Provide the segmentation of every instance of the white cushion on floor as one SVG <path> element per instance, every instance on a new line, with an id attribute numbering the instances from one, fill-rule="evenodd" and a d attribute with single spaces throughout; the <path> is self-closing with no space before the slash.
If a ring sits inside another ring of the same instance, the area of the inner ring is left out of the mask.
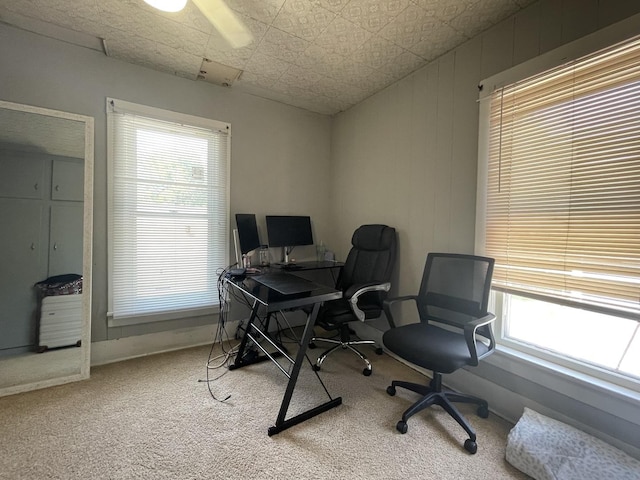
<path id="1" fill-rule="evenodd" d="M 640 480 L 640 462 L 614 447 L 584 432 L 558 421 L 545 416 L 525 407 L 523 415 L 508 435 L 506 454 L 506 460 L 515 467 L 537 480 Z"/>

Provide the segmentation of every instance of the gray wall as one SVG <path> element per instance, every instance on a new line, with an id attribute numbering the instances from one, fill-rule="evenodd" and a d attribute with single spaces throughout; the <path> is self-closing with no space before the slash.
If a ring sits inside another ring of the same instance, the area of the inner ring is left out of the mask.
<path id="1" fill-rule="evenodd" d="M 305 213 L 313 216 L 318 237 L 344 259 L 353 229 L 362 223 L 381 222 L 395 226 L 399 231 L 400 255 L 394 288 L 396 293 L 414 293 L 417 288 L 427 251 L 438 250 L 473 252 L 474 238 L 478 121 L 477 84 L 481 80 L 640 11 L 638 0 L 542 0 L 332 120 L 325 117 L 219 87 L 193 82 L 118 62 L 91 51 L 84 50 L 0 25 L 0 99 L 91 115 L 96 119 L 94 243 L 93 341 L 210 322 L 210 318 L 153 324 L 138 328 L 106 329 L 106 127 L 104 105 L 106 96 L 230 122 L 233 130 L 231 210 L 258 213 Z M 493 391 L 528 396 L 537 406 L 545 406 L 639 449 L 636 426 L 607 412 L 607 404 L 593 408 L 572 390 L 569 394 L 531 382 L 525 374 L 511 375 L 504 364 L 477 370 L 483 377 L 501 385 Z M 640 419 L 637 407 L 620 409 Z"/>
<path id="2" fill-rule="evenodd" d="M 95 158 L 92 341 L 97 341 L 192 326 L 212 324 L 212 318 L 202 317 L 185 320 L 160 322 L 132 327 L 108 328 L 106 320 L 107 301 L 107 187 L 105 98 L 109 97 L 232 123 L 231 192 L 231 212 L 252 212 L 257 214 L 264 234 L 264 214 L 307 214 L 313 217 L 316 237 L 327 238 L 330 224 L 329 193 L 330 117 L 313 113 L 206 83 L 187 80 L 114 60 L 94 51 L 35 35 L 0 24 L 0 99 L 87 115 L 95 117 Z"/>
<path id="3" fill-rule="evenodd" d="M 399 277 L 394 289 L 403 293 L 414 291 L 420 280 L 426 252 L 439 250 L 473 252 L 474 246 L 478 130 L 478 84 L 486 78 L 640 11 L 640 2 L 633 0 L 542 0 L 434 61 L 427 66 L 336 117 L 332 127 L 333 216 L 337 221 L 336 245 L 346 247 L 354 226 L 371 221 L 385 222 L 398 228 L 400 241 Z"/>
<path id="4" fill-rule="evenodd" d="M 411 294 L 417 291 L 428 251 L 474 252 L 478 139 L 478 85 L 482 80 L 640 12 L 640 2 L 628 0 L 542 0 L 441 57 L 427 66 L 336 117 L 332 126 L 333 213 L 336 220 L 336 244 L 346 246 L 354 227 L 362 223 L 377 221 L 395 226 L 399 233 L 399 263 L 392 294 Z M 498 352 L 470 374 L 463 372 L 447 378 L 451 387 L 481 392 L 497 412 L 513 421 L 518 419 L 524 405 L 575 424 L 640 456 L 640 410 L 636 394 L 615 394 L 585 385 L 568 375 L 557 376 Z M 415 309 L 408 308 L 400 312 L 404 322 L 415 320 Z M 369 330 L 364 334 L 379 339 L 379 331 Z M 387 328 L 386 322 L 380 320 L 376 326 L 381 330 Z"/>

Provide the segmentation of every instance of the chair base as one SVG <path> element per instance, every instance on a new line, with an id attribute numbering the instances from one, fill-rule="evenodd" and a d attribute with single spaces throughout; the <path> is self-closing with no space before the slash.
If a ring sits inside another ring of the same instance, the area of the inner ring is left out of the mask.
<path id="1" fill-rule="evenodd" d="M 374 345 L 377 343 L 370 340 L 344 341 L 319 337 L 315 337 L 310 340 L 310 345 L 319 341 L 332 344 L 334 345 L 328 349 L 319 356 L 313 366 L 314 371 L 318 371 L 321 369 L 321 365 L 330 354 L 340 349 L 348 349 L 357 355 L 366 365 L 363 371 L 363 375 L 370 376 L 372 372 L 372 367 L 371 363 L 366 356 L 353 345 Z M 381 354 L 382 352 L 382 348 L 376 348 L 376 353 Z"/>
<path id="2" fill-rule="evenodd" d="M 476 435 L 475 431 L 465 417 L 459 411 L 453 403 L 469 403 L 478 405 L 477 415 L 483 418 L 487 418 L 489 413 L 488 408 L 488 403 L 483 399 L 470 395 L 447 391 L 442 391 L 441 379 L 441 374 L 435 373 L 429 385 L 425 385 L 402 381 L 392 381 L 392 383 L 387 389 L 387 393 L 392 396 L 396 394 L 396 387 L 401 387 L 417 393 L 424 396 L 406 410 L 402 415 L 402 419 L 396 426 L 397 430 L 404 434 L 408 431 L 407 420 L 415 414 L 433 405 L 439 405 L 466 431 L 470 438 L 465 441 L 464 448 L 470 453 L 475 454 L 477 450 Z"/>

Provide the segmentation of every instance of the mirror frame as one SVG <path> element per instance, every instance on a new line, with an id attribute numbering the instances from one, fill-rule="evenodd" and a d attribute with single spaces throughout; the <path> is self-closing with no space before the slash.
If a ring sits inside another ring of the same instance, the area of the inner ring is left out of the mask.
<path id="1" fill-rule="evenodd" d="M 0 387 L 0 397 L 81 380 L 89 378 L 90 372 L 90 361 L 92 296 L 92 257 L 93 235 L 93 188 L 94 166 L 94 117 L 0 100 L 0 108 L 71 120 L 84 123 L 84 167 L 83 220 L 83 292 L 82 313 L 83 317 L 81 338 L 80 371 L 77 373 L 5 387 Z"/>

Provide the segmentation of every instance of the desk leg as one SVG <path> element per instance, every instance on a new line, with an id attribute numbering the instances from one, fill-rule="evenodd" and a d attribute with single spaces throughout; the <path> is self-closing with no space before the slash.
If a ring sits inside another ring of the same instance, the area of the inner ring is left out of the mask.
<path id="1" fill-rule="evenodd" d="M 243 336 L 233 364 L 229 365 L 229 370 L 234 370 L 250 364 L 257 363 L 264 360 L 264 358 L 257 359 L 257 357 L 250 360 L 245 359 L 244 356 L 247 343 L 249 339 L 249 333 L 252 325 L 257 317 L 257 315 L 260 305 L 257 301 L 254 301 L 250 317 L 245 328 L 245 332 Z"/>
<path id="2" fill-rule="evenodd" d="M 240 343 L 234 362 L 228 366 L 229 370 L 234 370 L 246 366 L 262 362 L 270 359 L 269 356 L 256 354 L 248 357 L 245 354 L 247 344 L 250 339 L 250 333 L 254 325 L 260 305 L 258 302 L 254 302 L 249 319 L 245 328 L 245 332 Z M 276 351 L 270 355 L 275 358 L 283 355 L 283 351 Z M 264 331 L 264 336 L 268 338 L 268 332 Z M 281 348 L 286 351 L 285 347 L 275 347 L 277 348 Z M 268 323 L 265 329 L 268 328 Z"/>
<path id="3" fill-rule="evenodd" d="M 300 346 L 294 363 L 276 422 L 275 426 L 269 427 L 267 435 L 271 436 L 341 404 L 342 398 L 338 397 L 293 417 L 286 419 L 286 416 L 299 374 L 304 361 L 308 344 L 313 335 L 313 330 L 318 312 L 320 307 L 320 303 L 315 303 L 313 308 L 307 319 Z"/>

